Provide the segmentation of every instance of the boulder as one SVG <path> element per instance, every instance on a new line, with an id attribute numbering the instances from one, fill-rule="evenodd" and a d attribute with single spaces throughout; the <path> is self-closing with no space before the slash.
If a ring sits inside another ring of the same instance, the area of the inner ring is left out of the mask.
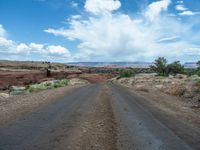
<path id="1" fill-rule="evenodd" d="M 187 75 L 183 74 L 177 74 L 175 77 L 175 78 L 180 79 L 187 79 Z"/>
<path id="2" fill-rule="evenodd" d="M 139 85 L 135 85 L 135 89 L 138 91 L 147 92 L 149 92 L 149 88 L 148 90 L 147 86 L 138 84 Z"/>
<path id="3" fill-rule="evenodd" d="M 158 73 L 140 73 L 142 74 L 137 74 L 134 76 L 139 77 L 152 78 L 158 75 L 156 74 Z"/>
<path id="4" fill-rule="evenodd" d="M 10 91 L 22 91 L 26 89 L 26 87 L 20 86 L 11 86 L 10 89 Z"/>
<path id="5" fill-rule="evenodd" d="M 90 83 L 86 80 L 78 79 L 79 78 L 75 78 L 70 80 L 69 81 L 69 85 L 82 85 Z"/>
<path id="6" fill-rule="evenodd" d="M 164 88 L 164 85 L 155 85 L 155 88 L 161 90 Z"/>
<path id="7" fill-rule="evenodd" d="M 45 81 L 39 84 L 44 85 L 51 85 L 55 84 L 59 82 L 59 80 L 53 80 L 49 81 Z"/>
<path id="8" fill-rule="evenodd" d="M 18 86 L 11 86 L 10 89 L 10 95 L 20 95 L 26 93 L 26 87 Z"/>
<path id="9" fill-rule="evenodd" d="M 10 95 L 6 93 L 0 93 L 0 99 L 3 98 L 3 99 L 6 98 L 10 97 Z"/>
<path id="10" fill-rule="evenodd" d="M 173 79 L 175 77 L 172 75 L 167 76 L 171 79 Z"/>

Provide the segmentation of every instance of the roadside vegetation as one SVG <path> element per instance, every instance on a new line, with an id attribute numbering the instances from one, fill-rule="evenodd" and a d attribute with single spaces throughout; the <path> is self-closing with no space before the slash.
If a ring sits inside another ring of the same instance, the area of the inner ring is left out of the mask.
<path id="1" fill-rule="evenodd" d="M 68 85 L 68 80 L 64 79 L 60 80 L 48 81 L 38 84 L 30 85 L 28 89 L 27 89 L 30 93 L 32 92 L 39 91 L 43 90 L 56 88 L 63 87 Z"/>
<path id="2" fill-rule="evenodd" d="M 119 71 L 119 75 L 118 80 L 120 78 L 124 78 L 131 77 L 135 76 L 136 72 L 132 69 L 126 69 L 128 70 L 124 69 L 122 69 Z"/>
<path id="3" fill-rule="evenodd" d="M 151 65 L 150 67 L 152 71 L 156 73 L 160 76 L 176 75 L 179 74 L 186 74 L 185 69 L 184 71 L 184 67 L 185 66 L 181 65 L 180 61 L 176 61 L 169 64 L 167 64 L 167 60 L 163 57 L 160 57 L 154 61 L 154 65 Z"/>
<path id="4" fill-rule="evenodd" d="M 29 86 L 25 88 L 26 87 L 18 87 L 14 86 L 11 88 L 10 95 L 19 95 L 29 93 L 36 92 L 44 90 L 57 88 L 67 86 L 68 84 L 68 80 L 66 79 L 62 79 L 60 80 L 46 81 L 39 84 L 37 84 L 29 85 Z"/>
<path id="5" fill-rule="evenodd" d="M 151 73 L 155 73 L 158 75 L 156 76 L 161 76 L 166 77 L 170 75 L 175 76 L 178 74 L 183 74 L 188 76 L 197 75 L 200 77 L 200 61 L 197 62 L 197 68 L 184 68 L 184 66 L 179 62 L 181 61 L 175 61 L 171 63 L 167 63 L 167 60 L 163 57 L 159 57 L 154 61 L 153 65 L 150 66 L 150 68 L 129 68 L 121 69 L 117 70 L 119 74 L 118 79 L 123 78 L 132 77 L 136 75 L 136 74 Z"/>
<path id="6" fill-rule="evenodd" d="M 154 61 L 153 65 L 150 66 L 150 68 L 144 68 L 143 70 L 137 69 L 127 68 L 129 69 L 122 69 L 119 71 L 119 75 L 117 79 L 118 80 L 114 79 L 112 80 L 115 81 L 120 84 L 125 85 L 123 86 L 133 87 L 135 90 L 144 92 L 155 91 L 160 91 L 167 94 L 180 97 L 187 99 L 190 104 L 191 105 L 199 108 L 200 106 L 200 61 L 197 62 L 197 67 L 195 68 L 184 68 L 184 67 L 179 61 L 175 61 L 171 63 L 168 63 L 166 59 L 163 57 L 159 57 Z"/>

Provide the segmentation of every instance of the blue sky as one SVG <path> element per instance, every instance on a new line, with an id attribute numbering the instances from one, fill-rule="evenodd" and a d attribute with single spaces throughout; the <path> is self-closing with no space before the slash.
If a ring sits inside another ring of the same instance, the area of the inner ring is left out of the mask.
<path id="1" fill-rule="evenodd" d="M 61 62 L 82 61 L 151 61 L 160 56 L 166 57 L 170 61 L 180 60 L 183 62 L 188 62 L 200 60 L 200 0 L 120 0 L 16 0 L 0 0 L 0 59 L 21 60 L 30 60 L 53 61 Z"/>

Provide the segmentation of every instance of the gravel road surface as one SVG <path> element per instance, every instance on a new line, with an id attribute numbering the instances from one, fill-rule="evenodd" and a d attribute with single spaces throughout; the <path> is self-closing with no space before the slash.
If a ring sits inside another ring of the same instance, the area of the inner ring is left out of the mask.
<path id="1" fill-rule="evenodd" d="M 200 128 L 191 124 L 187 124 L 182 121 L 181 118 L 169 118 L 169 115 L 163 113 L 158 111 L 153 107 L 144 101 L 144 99 L 132 93 L 125 88 L 113 84 L 103 83 L 101 84 L 93 84 L 81 87 L 73 91 L 45 106 L 19 117 L 11 122 L 0 127 L 0 150 L 115 150 L 117 149 L 126 150 L 181 150 L 200 149 Z"/>

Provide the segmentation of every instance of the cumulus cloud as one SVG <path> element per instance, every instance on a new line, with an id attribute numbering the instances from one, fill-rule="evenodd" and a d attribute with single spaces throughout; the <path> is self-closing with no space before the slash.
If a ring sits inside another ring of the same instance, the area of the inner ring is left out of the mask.
<path id="1" fill-rule="evenodd" d="M 49 57 L 51 57 L 51 62 L 54 58 L 55 57 L 53 56 L 58 57 L 59 55 L 60 59 L 66 59 L 66 61 L 70 59 L 70 54 L 69 50 L 61 46 L 57 45 L 49 45 L 34 43 L 27 44 L 25 43 L 19 43 L 12 40 L 10 40 L 5 37 L 6 33 L 6 31 L 0 23 L 0 53 L 3 57 L 3 54 L 7 54 L 7 57 L 9 60 L 10 56 L 11 56 L 15 58 L 22 58 L 19 56 L 25 56 L 29 55 L 30 56 L 35 54 L 39 55 L 40 58 L 44 58 L 44 60 Z M 0 57 L 0 59 L 6 59 L 1 57 Z"/>
<path id="2" fill-rule="evenodd" d="M 5 30 L 1 24 L 0 25 L 0 37 L 6 36 L 5 35 L 6 31 Z"/>
<path id="3" fill-rule="evenodd" d="M 178 14 L 181 16 L 191 16 L 200 14 L 200 12 L 194 12 L 189 10 L 185 10 L 187 11 L 184 11 Z"/>
<path id="4" fill-rule="evenodd" d="M 188 7 L 187 9 L 184 5 L 180 4 L 178 5 L 176 5 L 176 10 L 180 11 L 184 11 L 188 9 Z"/>
<path id="5" fill-rule="evenodd" d="M 86 12 L 87 11 L 91 13 L 96 14 L 109 13 L 120 8 L 121 6 L 121 2 L 118 0 L 86 0 L 85 5 Z"/>
<path id="6" fill-rule="evenodd" d="M 191 16 L 200 14 L 200 12 L 196 12 L 192 11 L 185 7 L 183 3 L 185 2 L 182 1 L 178 1 L 177 3 L 179 4 L 175 6 L 177 7 L 175 7 L 177 11 L 179 11 L 178 15 L 183 16 Z"/>
<path id="7" fill-rule="evenodd" d="M 182 0 L 181 1 L 177 1 L 178 4 L 180 4 L 184 3 Z"/>
<path id="8" fill-rule="evenodd" d="M 44 46 L 43 44 L 30 43 L 29 46 L 30 48 L 34 50 L 34 49 L 39 51 L 43 50 Z"/>
<path id="9" fill-rule="evenodd" d="M 74 7 L 78 7 L 78 3 L 77 3 L 73 1 L 71 1 L 71 6 Z"/>
<path id="10" fill-rule="evenodd" d="M 86 0 L 84 8 L 85 10 L 84 16 L 78 15 L 71 16 L 68 20 L 68 25 L 60 28 L 49 28 L 43 31 L 51 34 L 64 37 L 67 40 L 74 41 L 79 44 L 77 46 L 77 51 L 72 54 L 70 52 L 67 48 L 57 45 L 51 45 L 35 43 L 19 43 L 6 38 L 6 32 L 2 25 L 0 25 L 0 54 L 6 52 L 15 56 L 20 54 L 34 55 L 39 55 L 50 60 L 69 61 L 146 61 L 151 61 L 159 56 L 164 56 L 171 60 L 195 61 L 194 58 L 200 58 L 200 45 L 196 42 L 200 40 L 199 34 L 193 32 L 192 28 L 198 25 L 198 21 L 183 22 L 175 17 L 170 15 L 168 12 L 168 8 L 171 4 L 171 0 L 161 0 L 151 3 L 135 17 L 129 15 L 118 11 L 121 6 L 120 0 Z M 186 8 L 181 1 L 177 3 L 183 7 L 177 7 L 180 16 L 191 15 L 197 14 L 197 12 L 193 12 L 188 9 L 183 11 L 183 8 Z M 87 13 L 88 17 L 84 17 Z"/>
<path id="11" fill-rule="evenodd" d="M 58 45 L 59 46 L 55 45 L 51 45 L 46 48 L 48 53 L 53 54 L 59 55 L 63 55 L 69 57 L 70 55 L 70 54 L 69 50 L 63 47 Z"/>
<path id="12" fill-rule="evenodd" d="M 166 11 L 171 2 L 171 0 L 159 0 L 161 1 L 157 1 L 152 3 L 147 7 L 147 11 L 145 12 L 145 16 L 147 17 L 152 21 L 157 17 L 159 16 L 162 11 Z"/>
<path id="13" fill-rule="evenodd" d="M 62 36 L 69 40 L 76 40 L 81 42 L 77 47 L 79 51 L 72 55 L 74 61 L 130 61 L 143 60 L 150 61 L 155 58 L 159 56 L 163 56 L 168 58 L 172 60 L 179 59 L 183 60 L 183 56 L 187 60 L 194 59 L 188 55 L 187 57 L 188 52 L 190 52 L 192 47 L 198 47 L 195 43 L 191 42 L 191 38 L 188 34 L 191 30 L 191 25 L 183 24 L 175 18 L 170 16 L 163 14 L 163 11 L 167 12 L 167 9 L 170 4 L 171 0 L 163 0 L 151 3 L 148 6 L 142 14 L 142 16 L 135 18 L 123 13 L 112 13 L 113 10 L 117 10 L 120 5 L 116 7 L 111 8 L 104 4 L 99 1 L 94 1 L 95 5 L 88 6 L 91 1 L 87 0 L 85 6 L 85 10 L 96 14 L 103 10 L 110 13 L 106 15 L 101 13 L 98 17 L 92 15 L 87 19 L 83 19 L 80 17 L 75 19 L 71 18 L 69 21 L 69 27 L 66 28 L 64 27 L 56 29 L 52 28 L 47 29 L 44 31 L 53 34 L 57 36 Z M 118 3 L 118 1 L 108 1 L 112 3 Z M 200 56 L 200 53 L 196 54 L 196 55 Z M 187 38 L 190 37 L 190 40 Z"/>

